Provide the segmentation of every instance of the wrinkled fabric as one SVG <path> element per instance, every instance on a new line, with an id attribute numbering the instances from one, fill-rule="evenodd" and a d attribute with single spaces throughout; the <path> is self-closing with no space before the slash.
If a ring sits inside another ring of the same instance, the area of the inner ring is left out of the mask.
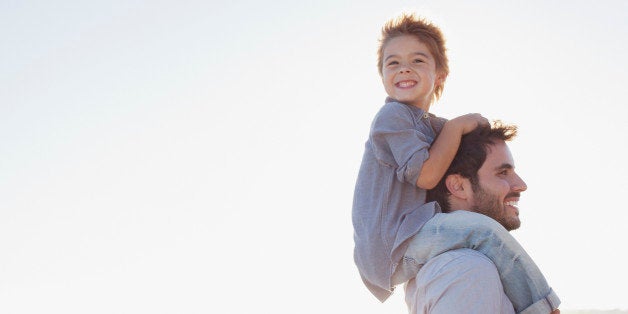
<path id="1" fill-rule="evenodd" d="M 548 314 L 559 306 L 560 300 L 548 284 L 540 270 L 524 249 L 504 227 L 492 218 L 478 213 L 463 210 L 459 210 L 451 213 L 439 213 L 426 222 L 418 233 L 409 240 L 401 263 L 393 277 L 393 284 L 399 284 L 412 279 L 421 270 L 423 265 L 429 264 L 431 260 L 451 250 L 466 248 L 472 249 L 482 254 L 491 260 L 498 273 L 505 292 L 512 304 L 516 313 L 535 314 Z"/>
<path id="2" fill-rule="evenodd" d="M 406 303 L 410 314 L 449 314 L 454 313 L 477 314 L 515 314 L 512 304 L 504 292 L 497 270 L 492 262 L 485 255 L 470 249 L 457 249 L 438 255 L 423 266 L 416 277 L 411 279 L 405 286 L 406 296 Z"/>
<path id="3" fill-rule="evenodd" d="M 371 292 L 382 301 L 388 298 L 392 292 L 391 276 L 404 251 L 403 243 L 417 232 L 425 222 L 435 214 L 437 210 L 434 206 L 422 207 L 425 203 L 426 191 L 417 187 L 416 183 L 424 161 L 429 157 L 428 150 L 445 121 L 416 107 L 407 105 L 389 99 L 376 115 L 371 126 L 355 188 L 352 214 L 355 246 L 354 256 L 357 267 L 364 282 Z"/>

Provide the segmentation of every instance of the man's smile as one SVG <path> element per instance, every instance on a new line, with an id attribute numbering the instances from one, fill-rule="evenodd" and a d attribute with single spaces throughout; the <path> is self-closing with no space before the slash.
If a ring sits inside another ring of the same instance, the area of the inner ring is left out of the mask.
<path id="1" fill-rule="evenodd" d="M 503 203 L 507 206 L 511 206 L 518 209 L 518 200 L 512 200 L 510 201 L 505 202 Z"/>

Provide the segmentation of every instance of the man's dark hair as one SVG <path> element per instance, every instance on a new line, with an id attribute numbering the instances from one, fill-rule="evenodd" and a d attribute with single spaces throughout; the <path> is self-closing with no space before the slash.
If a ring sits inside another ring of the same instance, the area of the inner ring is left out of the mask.
<path id="1" fill-rule="evenodd" d="M 503 124 L 499 121 L 494 121 L 492 126 L 487 125 L 479 126 L 474 130 L 462 137 L 460 145 L 456 154 L 451 164 L 443 177 L 435 187 L 427 192 L 427 202 L 435 201 L 439 203 L 443 212 L 450 212 L 450 206 L 448 198 L 451 193 L 448 190 L 445 183 L 447 176 L 454 174 L 458 174 L 465 178 L 469 179 L 474 188 L 478 185 L 478 177 L 477 173 L 485 161 L 491 146 L 497 141 L 508 141 L 515 137 L 517 133 L 517 127 L 513 125 L 507 125 Z"/>

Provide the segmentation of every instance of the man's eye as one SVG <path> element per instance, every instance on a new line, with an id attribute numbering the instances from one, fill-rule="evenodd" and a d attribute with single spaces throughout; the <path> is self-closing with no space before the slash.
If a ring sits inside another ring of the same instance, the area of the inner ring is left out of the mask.
<path id="1" fill-rule="evenodd" d="M 414 62 L 417 63 L 423 63 L 424 61 L 420 59 L 415 59 Z"/>

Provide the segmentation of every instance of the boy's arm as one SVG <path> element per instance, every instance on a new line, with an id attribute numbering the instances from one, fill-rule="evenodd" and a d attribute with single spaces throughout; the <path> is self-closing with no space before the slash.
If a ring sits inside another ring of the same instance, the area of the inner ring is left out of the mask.
<path id="1" fill-rule="evenodd" d="M 469 133 L 479 125 L 485 124 L 489 124 L 488 120 L 479 114 L 475 113 L 461 116 L 446 122 L 436 139 L 432 144 L 429 150 L 429 157 L 424 163 L 416 183 L 417 186 L 423 189 L 431 189 L 435 187 L 443 176 L 454 158 L 460 143 L 462 135 Z"/>

